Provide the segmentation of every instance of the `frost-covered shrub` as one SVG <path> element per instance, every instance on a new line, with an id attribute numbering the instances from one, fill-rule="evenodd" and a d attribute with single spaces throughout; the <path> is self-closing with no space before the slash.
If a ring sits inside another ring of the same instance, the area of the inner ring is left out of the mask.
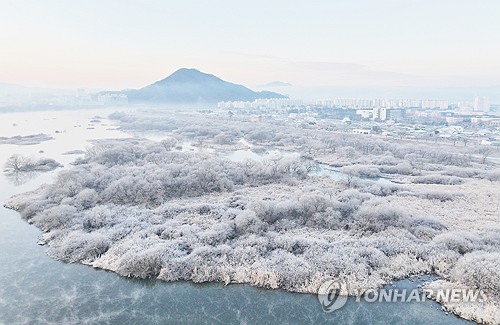
<path id="1" fill-rule="evenodd" d="M 341 202 L 338 206 L 338 210 L 340 213 L 342 218 L 346 219 L 352 216 L 357 210 L 361 204 L 361 202 L 354 198 L 353 200 L 349 200 L 348 202 Z"/>
<path id="2" fill-rule="evenodd" d="M 254 211 L 249 210 L 245 210 L 236 216 L 234 220 L 237 233 L 261 233 L 265 227 L 265 224 L 257 216 Z"/>
<path id="3" fill-rule="evenodd" d="M 82 261 L 85 262 L 92 261 L 104 254 L 109 248 L 111 244 L 108 238 L 102 234 L 94 233 L 83 233 L 75 231 L 65 236 L 64 240 L 58 242 L 49 249 L 56 257 L 68 262 L 78 262 Z"/>
<path id="4" fill-rule="evenodd" d="M 120 258 L 120 263 L 117 269 L 118 273 L 125 276 L 132 276 L 140 278 L 148 278 L 155 277 L 159 275 L 162 267 L 162 262 L 161 251 L 156 248 L 151 248 L 144 251 L 127 253 Z"/>
<path id="5" fill-rule="evenodd" d="M 361 177 L 373 178 L 380 177 L 380 169 L 374 166 L 368 165 L 350 165 L 352 166 L 347 166 L 343 167 L 340 169 L 343 173 L 354 176 Z"/>
<path id="6" fill-rule="evenodd" d="M 417 245 L 421 246 L 422 242 L 412 235 L 408 230 L 404 229 L 391 227 L 376 234 L 371 236 L 367 239 L 365 243 L 371 247 L 375 247 L 382 252 L 387 256 L 395 256 L 399 254 L 407 254 L 417 249 Z"/>
<path id="7" fill-rule="evenodd" d="M 99 197 L 98 198 L 98 193 L 93 189 L 84 189 L 75 196 L 75 200 L 74 202 L 76 206 L 81 207 L 81 209 L 88 209 L 93 207 L 97 204 Z"/>
<path id="8" fill-rule="evenodd" d="M 340 192 L 337 198 L 339 202 L 349 202 L 353 200 L 357 202 L 359 202 L 358 206 L 363 202 L 373 198 L 373 195 L 368 194 L 362 192 L 357 189 L 348 189 Z"/>
<path id="9" fill-rule="evenodd" d="M 366 232 L 379 232 L 391 227 L 398 227 L 403 228 L 407 226 L 409 222 L 409 216 L 407 212 L 401 208 L 394 206 L 387 202 L 373 200 L 368 202 L 361 206 L 361 207 L 354 216 L 356 221 L 356 228 Z"/>
<path id="10" fill-rule="evenodd" d="M 414 170 L 412 166 L 407 162 L 403 162 L 393 166 L 389 166 L 385 165 L 379 166 L 380 171 L 383 173 L 390 174 L 409 175 L 413 174 Z"/>
<path id="11" fill-rule="evenodd" d="M 330 220 L 329 214 L 333 214 L 334 218 L 337 214 L 333 209 L 342 209 L 344 205 L 349 205 L 336 202 L 326 197 L 320 193 L 315 193 L 308 192 L 298 194 L 298 196 L 291 199 L 278 201 L 265 200 L 254 202 L 247 207 L 254 211 L 259 219 L 269 224 L 273 224 L 279 221 L 285 220 L 293 220 L 292 224 L 309 225 L 313 226 L 330 224 Z M 280 227 L 286 226 L 287 222 L 283 221 Z M 336 222 L 332 221 L 331 226 Z M 346 206 L 344 209 L 348 209 Z"/>
<path id="12" fill-rule="evenodd" d="M 451 250 L 444 249 L 433 246 L 426 258 L 430 266 L 432 272 L 437 274 L 441 276 L 445 276 L 448 277 L 451 270 L 462 255 L 455 251 Z"/>
<path id="13" fill-rule="evenodd" d="M 109 207 L 101 206 L 96 206 L 91 209 L 84 212 L 83 221 L 83 226 L 85 230 L 90 231 L 100 228 L 104 226 L 112 226 L 116 221 L 114 217 L 113 212 Z"/>
<path id="14" fill-rule="evenodd" d="M 50 199 L 41 199 L 39 200 L 32 200 L 26 202 L 26 203 L 19 207 L 18 206 L 20 215 L 27 220 L 29 220 L 39 212 L 54 206 L 57 205 Z"/>
<path id="15" fill-rule="evenodd" d="M 164 260 L 164 264 L 157 278 L 166 281 L 171 281 L 188 280 L 192 278 L 193 271 L 196 267 L 193 260 L 186 256 L 176 257 Z"/>
<path id="16" fill-rule="evenodd" d="M 420 192 L 417 197 L 423 198 L 437 200 L 444 202 L 447 201 L 451 201 L 455 199 L 460 196 L 456 194 L 443 191 L 434 190 L 430 191 Z"/>
<path id="17" fill-rule="evenodd" d="M 61 164 L 50 158 L 39 158 L 33 166 L 34 170 L 41 171 L 50 171 L 62 166 Z"/>
<path id="18" fill-rule="evenodd" d="M 389 166 L 395 166 L 399 164 L 400 164 L 401 160 L 391 155 L 383 155 L 385 156 L 377 157 L 370 157 L 370 161 L 371 160 L 373 164 L 380 165 L 380 168 L 385 168 Z"/>
<path id="19" fill-rule="evenodd" d="M 191 280 L 195 282 L 216 281 L 222 281 L 228 283 L 229 281 L 227 271 L 229 267 L 228 262 L 231 259 L 233 250 L 230 246 L 224 244 L 213 247 L 214 246 L 201 246 L 194 249 L 191 253 L 191 257 L 193 268 L 191 276 Z"/>
<path id="20" fill-rule="evenodd" d="M 101 150 L 92 160 L 100 164 L 110 167 L 114 165 L 122 165 L 133 162 L 139 158 L 141 158 L 142 152 L 138 150 L 133 146 L 123 144 L 121 145 L 119 144 L 112 147 L 106 147 L 106 150 Z"/>
<path id="21" fill-rule="evenodd" d="M 300 205 L 296 202 L 290 200 L 278 202 L 274 201 L 265 200 L 261 201 L 251 203 L 248 208 L 254 211 L 259 219 L 269 224 L 274 223 L 280 219 L 285 218 L 295 218 L 299 216 L 300 210 Z"/>
<path id="22" fill-rule="evenodd" d="M 480 177 L 491 181 L 500 181 L 500 169 L 496 169 L 494 170 L 486 171 L 480 174 Z"/>
<path id="23" fill-rule="evenodd" d="M 56 181 L 53 185 L 50 186 L 51 197 L 52 197 L 56 200 L 60 200 L 69 197 L 73 197 L 79 193 L 85 188 L 86 182 L 86 178 L 89 177 L 89 173 L 83 168 L 79 167 L 75 167 L 72 171 L 63 171 L 58 174 Z"/>
<path id="24" fill-rule="evenodd" d="M 412 220 L 409 226 L 409 230 L 416 236 L 426 240 L 430 240 L 447 228 L 443 223 L 435 219 L 429 218 L 417 218 Z"/>
<path id="25" fill-rule="evenodd" d="M 345 218 L 350 216 L 355 213 L 358 209 L 364 201 L 368 200 L 373 197 L 371 194 L 363 193 L 356 189 L 350 189 L 343 191 L 339 194 L 337 198 L 339 202 L 336 208 L 341 214 Z"/>
<path id="26" fill-rule="evenodd" d="M 345 218 L 342 217 L 342 213 L 340 211 L 336 210 L 332 207 L 328 207 L 324 212 L 320 212 L 314 213 L 306 220 L 305 225 L 308 226 L 323 229 L 334 229 L 343 228 L 345 225 Z"/>
<path id="27" fill-rule="evenodd" d="M 188 240 L 196 240 L 202 232 L 202 229 L 196 225 L 192 225 L 182 224 L 175 221 L 171 221 L 173 222 L 168 222 L 163 225 L 164 227 L 158 235 L 161 239 L 166 240 L 174 240 L 182 238 Z"/>
<path id="28" fill-rule="evenodd" d="M 380 250 L 376 248 L 372 247 L 362 247 L 358 249 L 357 254 L 364 264 L 373 269 L 379 268 L 381 267 L 388 262 L 388 257 Z"/>
<path id="29" fill-rule="evenodd" d="M 233 239 L 236 235 L 236 228 L 234 222 L 229 222 L 227 223 L 216 223 L 212 228 L 202 232 L 199 236 L 202 241 L 203 242 L 209 245 L 215 246 L 224 243 L 228 240 Z"/>
<path id="30" fill-rule="evenodd" d="M 459 194 L 445 191 L 435 190 L 418 190 L 416 191 L 404 191 L 398 192 L 398 196 L 402 196 L 403 197 L 408 196 L 412 196 L 424 199 L 434 200 L 438 200 L 442 202 L 451 201 L 455 200 L 457 198 L 461 196 Z"/>
<path id="31" fill-rule="evenodd" d="M 482 249 L 486 250 L 491 249 L 489 250 L 494 250 L 500 247 L 500 225 L 495 225 L 497 226 L 492 227 L 481 233 L 481 243 L 484 245 Z"/>
<path id="32" fill-rule="evenodd" d="M 46 231 L 53 229 L 60 228 L 70 228 L 74 224 L 78 223 L 80 219 L 80 214 L 77 209 L 73 206 L 65 205 L 58 205 L 42 211 L 38 214 L 32 218 L 33 222 L 43 230 Z"/>
<path id="33" fill-rule="evenodd" d="M 447 249 L 455 251 L 460 254 L 464 254 L 470 252 L 475 249 L 477 249 L 480 244 L 480 239 L 475 235 L 471 233 L 460 231 L 453 231 L 441 234 L 435 237 L 432 241 L 435 245 L 443 246 Z"/>
<path id="34" fill-rule="evenodd" d="M 363 192 L 372 194 L 376 196 L 386 196 L 391 195 L 403 189 L 400 185 L 394 184 L 388 181 L 384 182 L 383 181 L 375 182 L 367 180 L 358 179 L 352 182 L 352 186 L 357 189 Z"/>
<path id="35" fill-rule="evenodd" d="M 157 208 L 157 211 L 166 218 L 172 218 L 177 215 L 186 210 L 186 207 L 178 204 L 172 203 L 164 203 L 164 204 Z"/>
<path id="36" fill-rule="evenodd" d="M 475 251 L 467 254 L 460 258 L 453 269 L 451 271 L 451 279 L 456 282 L 464 284 L 473 288 L 487 290 L 496 294 L 500 294 L 500 253 L 498 252 Z"/>
<path id="37" fill-rule="evenodd" d="M 419 184 L 434 184 L 451 185 L 463 184 L 463 179 L 458 177 L 453 176 L 435 175 L 425 175 L 427 176 L 422 176 L 416 177 L 413 181 L 414 183 Z"/>
<path id="38" fill-rule="evenodd" d="M 265 262 L 265 268 L 276 274 L 279 286 L 287 290 L 297 288 L 301 286 L 311 277 L 312 269 L 310 265 L 302 258 L 298 257 L 293 254 L 280 249 L 278 249 L 271 252 Z"/>
<path id="39" fill-rule="evenodd" d="M 477 169 L 469 168 L 464 168 L 452 166 L 448 166 L 441 172 L 443 175 L 454 176 L 464 178 L 470 178 L 475 177 L 481 173 L 481 171 Z"/>

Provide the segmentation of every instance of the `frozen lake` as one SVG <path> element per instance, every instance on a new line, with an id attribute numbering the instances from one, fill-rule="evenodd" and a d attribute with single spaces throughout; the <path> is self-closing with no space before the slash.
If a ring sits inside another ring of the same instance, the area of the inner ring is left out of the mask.
<path id="1" fill-rule="evenodd" d="M 290 293 L 279 290 L 265 290 L 244 285 L 198 284 L 184 282 L 168 283 L 152 280 L 138 280 L 121 277 L 113 273 L 94 269 L 80 264 L 68 264 L 53 260 L 45 254 L 45 247 L 37 245 L 39 230 L 22 220 L 17 212 L 0 207 L 0 324 L 62 323 L 67 324 L 100 323 L 124 324 L 129 323 L 149 324 L 160 323 L 204 323 L 295 324 L 299 323 L 314 324 L 330 323 L 363 324 L 463 324 L 468 323 L 452 315 L 445 315 L 438 304 L 433 301 L 405 303 L 359 303 L 350 298 L 345 307 L 333 313 L 324 313 L 315 295 Z M 1 166 L 14 153 L 37 157 L 53 158 L 67 167 L 78 155 L 63 155 L 70 150 L 83 150 L 91 145 L 88 141 L 103 138 L 129 137 L 130 135 L 116 129 L 116 125 L 104 118 L 114 110 L 101 110 L 93 109 L 85 111 L 59 111 L 11 113 L 0 113 L 0 137 L 45 133 L 55 138 L 38 144 L 25 146 L 8 144 L 0 144 L 0 162 Z M 37 188 L 40 184 L 51 182 L 60 169 L 42 174 L 34 174 L 19 181 L 7 178 L 3 172 L 0 177 L 0 202 L 5 202 L 10 196 Z M 395 283 L 399 287 L 414 287 L 416 283 L 406 280 Z M 249 151 L 235 152 L 233 159 L 246 158 Z"/>

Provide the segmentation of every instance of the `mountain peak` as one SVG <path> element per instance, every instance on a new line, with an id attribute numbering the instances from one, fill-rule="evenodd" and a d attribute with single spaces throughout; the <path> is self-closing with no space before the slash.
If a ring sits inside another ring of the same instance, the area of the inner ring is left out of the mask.
<path id="1" fill-rule="evenodd" d="M 159 81 L 154 84 L 177 83 L 196 83 L 217 82 L 223 82 L 222 80 L 211 74 L 205 73 L 193 68 L 181 68 L 176 71 L 166 78 Z"/>
<path id="2" fill-rule="evenodd" d="M 178 103 L 215 103 L 219 101 L 232 101 L 236 100 L 249 101 L 259 98 L 281 98 L 286 97 L 280 94 L 269 92 L 257 92 L 238 84 L 227 82 L 211 74 L 205 73 L 193 68 L 181 68 L 176 71 L 167 77 L 150 85 L 138 90 L 133 90 L 126 92 L 129 97 L 129 101 L 135 102 Z"/>

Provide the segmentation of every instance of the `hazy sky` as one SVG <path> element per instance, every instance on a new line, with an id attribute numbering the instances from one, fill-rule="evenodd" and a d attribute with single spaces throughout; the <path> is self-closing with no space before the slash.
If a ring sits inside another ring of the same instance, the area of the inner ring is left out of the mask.
<path id="1" fill-rule="evenodd" d="M 83 1 L 29 0 L 0 0 L 0 82 L 53 87 L 88 87 L 116 89 L 141 87 L 166 76 L 181 67 L 194 67 L 230 81 L 252 86 L 278 80 L 306 86 L 323 85 L 368 86 L 483 86 L 500 84 L 500 0 L 387 0 L 235 1 L 175 1 L 87 0 Z"/>

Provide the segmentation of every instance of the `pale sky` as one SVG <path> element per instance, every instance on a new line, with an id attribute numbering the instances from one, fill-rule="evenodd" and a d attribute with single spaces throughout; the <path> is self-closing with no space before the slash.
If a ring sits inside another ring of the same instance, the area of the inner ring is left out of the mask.
<path id="1" fill-rule="evenodd" d="M 194 67 L 232 82 L 253 86 L 277 80 L 305 86 L 331 85 L 352 86 L 491 86 L 500 84 L 500 0 L 325 0 L 295 1 L 285 0 L 219 1 L 87 0 L 83 1 L 53 0 L 0 0 L 0 81 L 22 85 L 67 88 L 80 87 L 116 89 L 141 87 L 163 78 L 181 67 Z"/>

